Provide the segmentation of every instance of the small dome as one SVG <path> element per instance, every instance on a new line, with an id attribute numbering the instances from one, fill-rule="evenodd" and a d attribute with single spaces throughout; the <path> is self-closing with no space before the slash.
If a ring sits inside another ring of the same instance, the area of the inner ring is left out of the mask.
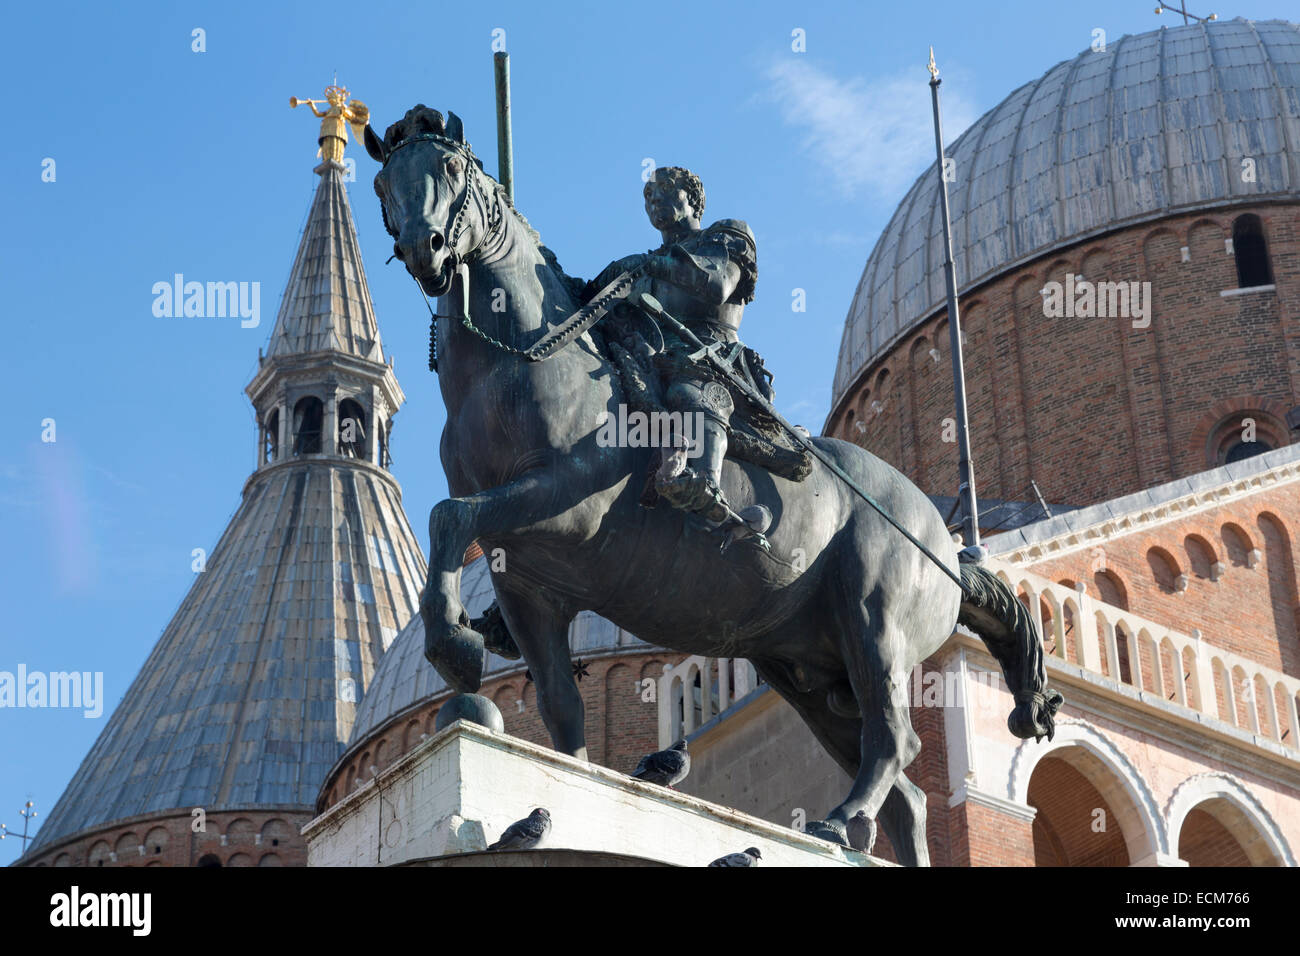
<path id="1" fill-rule="evenodd" d="M 358 708 L 348 749 L 358 744 L 403 711 L 448 689 L 444 680 L 424 656 L 424 631 L 421 617 L 417 612 L 399 633 L 378 663 L 372 680 Z M 595 614 L 583 611 L 570 624 L 569 639 L 572 655 L 595 657 L 604 652 L 650 646 Z M 471 617 L 480 616 L 495 599 L 487 559 L 480 555 L 462 570 L 462 601 Z M 484 678 L 525 666 L 523 661 L 511 661 L 489 653 Z"/>
<path id="2" fill-rule="evenodd" d="M 958 291 L 967 291 L 1053 250 L 1129 224 L 1204 207 L 1300 197 L 1300 26 L 1288 22 L 1235 20 L 1169 28 L 1117 39 L 1101 53 L 1088 49 L 1012 93 L 946 148 L 957 178 L 948 185 Z M 833 387 L 833 405 L 837 405 L 862 371 L 925 319 L 944 307 L 946 297 L 936 169 L 933 163 L 900 204 L 867 261 L 846 321 Z M 1254 181 L 1241 174 L 1244 159 L 1254 160 Z"/>

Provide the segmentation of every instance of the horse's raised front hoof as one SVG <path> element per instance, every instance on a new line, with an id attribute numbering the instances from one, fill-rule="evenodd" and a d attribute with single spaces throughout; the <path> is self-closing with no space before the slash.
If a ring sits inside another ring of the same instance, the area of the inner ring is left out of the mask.
<path id="1" fill-rule="evenodd" d="M 804 833 L 844 847 L 849 847 L 846 828 L 843 824 L 833 820 L 825 820 L 821 821 L 811 821 L 806 824 Z"/>
<path id="2" fill-rule="evenodd" d="M 425 655 L 452 689 L 462 694 L 475 694 L 481 687 L 484 662 L 484 639 L 479 633 L 466 626 L 458 624 L 442 630 L 441 634 L 436 634 L 426 629 Z"/>

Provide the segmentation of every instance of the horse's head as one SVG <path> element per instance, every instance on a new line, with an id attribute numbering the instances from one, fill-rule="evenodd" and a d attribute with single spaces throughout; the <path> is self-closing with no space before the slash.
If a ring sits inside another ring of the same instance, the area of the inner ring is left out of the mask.
<path id="1" fill-rule="evenodd" d="M 488 226 L 488 220 L 496 206 L 493 184 L 485 187 L 481 165 L 464 140 L 462 122 L 452 113 L 445 123 L 440 112 L 418 104 L 387 130 L 382 142 L 369 126 L 365 131 L 366 152 L 384 165 L 373 182 L 381 202 L 386 230 L 394 237 L 394 251 L 428 296 L 448 293 L 457 266 L 481 244 Z"/>

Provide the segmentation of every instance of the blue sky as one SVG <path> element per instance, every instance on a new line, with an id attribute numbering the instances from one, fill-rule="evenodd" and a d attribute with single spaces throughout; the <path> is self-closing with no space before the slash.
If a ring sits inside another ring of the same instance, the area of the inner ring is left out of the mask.
<path id="1" fill-rule="evenodd" d="M 783 413 L 817 431 L 826 417 L 841 327 L 864 261 L 903 193 L 933 158 L 925 59 L 932 43 L 941 66 L 948 140 L 1017 87 L 1088 46 L 1099 26 L 1110 40 L 1182 21 L 1153 14 L 1154 0 L 1082 4 L 856 3 L 455 4 L 321 3 L 28 4 L 10 8 L 0 43 L 14 139 L 0 154 L 0 237 L 7 351 L 1 392 L 11 440 L 0 445 L 0 500 L 5 546 L 0 549 L 0 669 L 103 671 L 107 704 L 97 720 L 69 710 L 0 710 L 0 822 L 21 831 L 18 809 L 30 798 L 47 814 L 192 582 L 191 551 L 215 546 L 255 460 L 255 421 L 243 392 L 268 337 L 313 190 L 317 122 L 287 98 L 318 97 L 334 76 L 369 106 L 380 132 L 416 101 L 459 114 L 488 171 L 496 169 L 491 32 L 502 27 L 512 57 L 516 202 L 571 274 L 590 278 L 614 258 L 659 244 L 641 209 L 641 163 L 688 166 L 703 177 L 707 219 L 745 218 L 759 241 L 759 283 L 742 336 L 769 359 Z M 436 450 L 444 416 L 434 377 L 424 369 L 428 313 L 391 251 L 370 185 L 374 164 L 355 146 L 359 174 L 350 194 L 381 331 L 409 401 L 395 420 L 392 451 L 407 510 L 424 545 L 425 515 L 446 490 Z M 151 286 L 180 272 L 192 279 L 261 282 L 261 326 L 243 329 L 238 319 L 155 318 Z M 1259 0 L 1246 12 L 1258 19 L 1287 16 L 1293 4 Z M 806 290 L 807 312 L 790 311 L 794 289 Z M 0 842 L 0 864 L 17 856 L 19 842 Z M 41 442 L 44 419 L 55 419 L 56 442 Z M 206 52 L 191 50 L 194 28 L 205 30 Z M 805 31 L 806 52 L 791 50 L 795 29 Z M 46 158 L 55 160 L 55 181 L 41 181 Z"/>

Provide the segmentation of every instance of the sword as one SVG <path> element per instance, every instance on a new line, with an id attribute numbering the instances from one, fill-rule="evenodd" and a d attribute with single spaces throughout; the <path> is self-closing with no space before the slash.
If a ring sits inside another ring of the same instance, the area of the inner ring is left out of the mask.
<path id="1" fill-rule="evenodd" d="M 782 417 L 766 399 L 717 355 L 715 350 L 706 345 L 687 327 L 664 310 L 656 298 L 646 293 L 641 293 L 634 302 L 654 319 L 666 322 L 684 339 L 698 350 L 694 355 L 702 355 L 743 394 L 765 411 L 802 447 L 825 465 L 829 470 L 843 481 L 871 507 L 913 544 L 966 593 L 966 589 L 959 576 L 955 574 L 930 550 L 896 520 L 828 456 Z"/>

